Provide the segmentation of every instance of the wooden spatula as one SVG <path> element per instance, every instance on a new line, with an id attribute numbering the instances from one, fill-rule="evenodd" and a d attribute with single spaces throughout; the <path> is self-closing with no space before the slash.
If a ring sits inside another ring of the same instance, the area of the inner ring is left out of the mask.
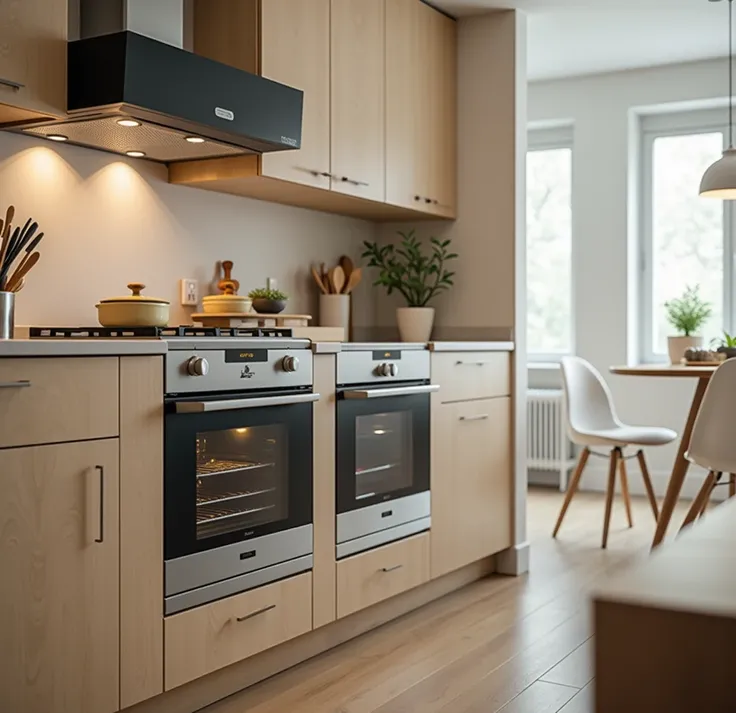
<path id="1" fill-rule="evenodd" d="M 40 258 L 40 252 L 35 252 L 24 259 L 8 281 L 6 287 L 6 291 L 12 292 L 16 291 L 23 279 L 36 264 Z"/>
<path id="2" fill-rule="evenodd" d="M 349 280 L 352 273 L 355 268 L 354 264 L 352 260 L 349 256 L 344 255 L 339 258 L 339 264 L 342 268 L 344 270 L 346 285 Z"/>
<path id="3" fill-rule="evenodd" d="M 312 266 L 311 271 L 315 282 L 320 290 L 324 294 L 329 294 L 329 291 L 327 287 L 324 283 L 320 274 L 314 266 Z"/>
<path id="4" fill-rule="evenodd" d="M 349 278 L 346 282 L 343 292 L 349 294 L 357 287 L 361 280 L 362 276 L 362 268 L 359 267 L 354 269 L 351 273 Z"/>
<path id="5" fill-rule="evenodd" d="M 330 270 L 330 281 L 336 294 L 340 294 L 345 286 L 345 274 L 343 269 L 339 264 Z"/>

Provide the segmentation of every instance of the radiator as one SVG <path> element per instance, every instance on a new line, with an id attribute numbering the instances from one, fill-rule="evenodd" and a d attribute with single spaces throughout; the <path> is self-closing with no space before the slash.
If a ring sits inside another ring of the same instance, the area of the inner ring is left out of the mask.
<path id="1" fill-rule="evenodd" d="M 567 488 L 568 475 L 575 462 L 572 444 L 567 436 L 564 406 L 564 395 L 562 390 L 548 389 L 529 389 L 527 393 L 527 466 L 529 471 L 556 471 L 559 476 L 559 487 L 562 492 Z"/>

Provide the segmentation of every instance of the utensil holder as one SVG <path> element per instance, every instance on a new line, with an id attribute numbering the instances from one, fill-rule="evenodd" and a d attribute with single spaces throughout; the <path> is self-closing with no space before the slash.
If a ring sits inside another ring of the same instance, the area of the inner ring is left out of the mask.
<path id="1" fill-rule="evenodd" d="M 14 317 L 15 293 L 0 291 L 0 340 L 5 340 L 12 339 L 14 335 Z"/>
<path id="2" fill-rule="evenodd" d="M 320 320 L 320 325 L 328 327 L 340 327 L 344 329 L 345 333 L 345 340 L 349 339 L 350 329 L 350 294 L 321 294 L 319 298 Z"/>

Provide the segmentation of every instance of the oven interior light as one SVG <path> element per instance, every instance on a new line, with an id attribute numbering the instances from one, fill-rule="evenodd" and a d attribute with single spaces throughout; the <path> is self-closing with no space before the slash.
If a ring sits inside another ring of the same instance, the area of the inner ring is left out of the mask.
<path id="1" fill-rule="evenodd" d="M 381 428 L 378 428 L 373 431 L 374 435 L 383 435 L 387 432 L 385 430 Z"/>

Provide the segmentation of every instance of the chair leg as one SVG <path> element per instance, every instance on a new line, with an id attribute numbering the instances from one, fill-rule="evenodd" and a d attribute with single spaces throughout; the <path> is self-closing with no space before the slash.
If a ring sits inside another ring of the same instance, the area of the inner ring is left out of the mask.
<path id="1" fill-rule="evenodd" d="M 659 517 L 659 510 L 653 486 L 646 462 L 643 450 L 638 450 L 637 457 L 648 498 L 655 518 L 655 523 Z"/>
<path id="2" fill-rule="evenodd" d="M 729 477 L 729 497 L 733 497 L 736 496 L 736 473 L 731 473 Z"/>
<path id="3" fill-rule="evenodd" d="M 602 544 L 602 548 L 606 550 L 607 546 L 615 487 L 616 475 L 618 461 L 621 456 L 621 450 L 618 446 L 611 450 L 609 465 L 609 471 L 606 498 L 606 502 L 603 531 Z"/>
<path id="4" fill-rule="evenodd" d="M 628 484 L 627 471 L 625 461 L 622 455 L 619 459 L 619 470 L 620 474 L 622 495 L 624 502 L 629 529 L 633 527 L 632 511 L 630 494 Z"/>
<path id="5" fill-rule="evenodd" d="M 701 488 L 691 506 L 680 529 L 681 532 L 684 528 L 693 523 L 702 512 L 707 503 L 716 480 L 716 476 L 714 472 L 710 470 Z"/>
<path id="6" fill-rule="evenodd" d="M 580 480 L 589 457 L 590 451 L 586 446 L 580 454 L 576 469 L 569 483 L 566 495 L 553 532 L 554 539 L 557 535 L 571 501 L 578 488 Z"/>
<path id="7" fill-rule="evenodd" d="M 700 512 L 698 516 L 700 519 L 704 516 L 710 504 L 711 499 L 716 486 L 718 485 L 722 476 L 722 472 L 715 472 L 715 479 L 708 492 L 705 498 Z"/>

